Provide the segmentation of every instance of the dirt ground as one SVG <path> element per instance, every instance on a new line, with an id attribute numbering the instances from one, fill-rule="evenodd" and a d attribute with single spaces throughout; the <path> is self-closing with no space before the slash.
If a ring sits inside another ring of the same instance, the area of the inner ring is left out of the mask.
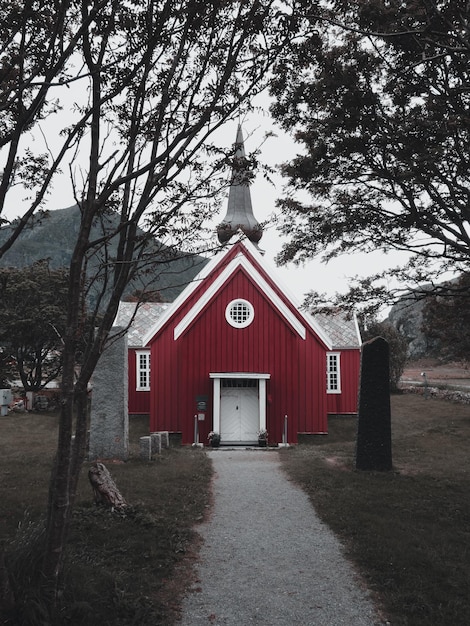
<path id="1" fill-rule="evenodd" d="M 417 382 L 424 383 L 424 376 L 421 374 L 425 373 L 428 384 L 446 384 L 461 387 L 470 388 L 470 368 L 469 364 L 463 363 L 451 363 L 441 364 L 437 359 L 422 359 L 422 360 L 411 362 L 407 365 L 401 379 L 402 383 L 413 382 Z"/>

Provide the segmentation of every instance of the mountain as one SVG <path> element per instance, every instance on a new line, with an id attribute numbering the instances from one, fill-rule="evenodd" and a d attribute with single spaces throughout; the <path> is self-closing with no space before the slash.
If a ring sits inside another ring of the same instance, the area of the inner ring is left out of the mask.
<path id="1" fill-rule="evenodd" d="M 388 321 L 409 341 L 408 352 L 409 359 L 417 359 L 429 356 L 435 352 L 436 346 L 436 341 L 426 336 L 422 329 L 424 308 L 426 303 L 426 299 L 418 299 L 411 294 L 400 299 L 391 309 L 388 316 Z"/>
<path id="2" fill-rule="evenodd" d="M 37 218 L 32 226 L 25 229 L 12 247 L 0 260 L 0 267 L 24 267 L 42 259 L 48 259 L 51 268 L 68 267 L 69 265 L 80 223 L 79 207 L 75 205 L 64 209 L 46 212 Z M 152 276 L 146 275 L 145 280 L 150 282 L 150 289 L 160 292 L 163 301 L 173 301 L 184 288 L 197 274 L 207 261 L 204 257 L 193 255 L 179 254 L 155 240 L 149 245 L 149 251 L 152 255 Z M 106 230 L 112 230 L 119 222 L 119 215 L 110 213 L 106 215 Z M 126 290 L 127 295 L 143 287 L 142 281 L 136 280 Z M 102 225 L 97 223 L 93 226 L 92 238 L 99 238 L 103 231 Z M 0 245 L 7 239 L 10 226 L 6 226 L 0 229 Z M 96 268 L 96 264 L 90 263 L 90 276 Z M 116 251 L 116 245 L 111 245 L 111 255 Z M 138 235 L 145 235 L 144 230 L 139 230 Z"/>

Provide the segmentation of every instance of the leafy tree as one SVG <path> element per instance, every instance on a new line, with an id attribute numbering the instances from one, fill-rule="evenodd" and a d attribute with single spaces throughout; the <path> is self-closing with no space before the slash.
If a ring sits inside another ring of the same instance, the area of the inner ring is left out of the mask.
<path id="1" fill-rule="evenodd" d="M 438 342 L 439 350 L 436 356 L 446 361 L 459 360 L 470 361 L 470 274 L 464 274 L 452 284 L 452 296 L 445 297 L 437 295 L 431 295 L 424 301 L 423 320 L 422 329 L 426 336 Z"/>
<path id="2" fill-rule="evenodd" d="M 293 9 L 288 2 L 280 5 L 272 0 L 215 1 L 179 0 L 54 0 L 47 11 L 40 2 L 2 3 L 2 44 L 8 70 L 2 84 L 6 121 L 0 129 L 0 143 L 7 150 L 0 207 L 7 206 L 7 195 L 19 184 L 34 199 L 25 201 L 25 211 L 3 251 L 13 244 L 19 229 L 26 227 L 43 201 L 58 170 L 70 173 L 70 186 L 81 212 L 70 265 L 63 352 L 58 452 L 51 479 L 42 577 L 50 593 L 51 607 L 57 606 L 59 582 L 79 473 L 85 455 L 87 386 L 102 351 L 111 339 L 110 332 L 124 288 L 135 275 L 147 276 L 155 271 L 148 245 L 150 236 L 189 248 L 200 239 L 204 221 L 209 217 L 234 152 L 223 153 L 212 137 L 226 121 L 235 118 L 253 95 L 265 88 L 268 72 L 291 33 Z M 40 129 L 47 139 L 44 154 L 37 148 Z M 87 310 L 87 293 L 94 288 L 95 308 Z M 75 381 L 75 365 L 78 349 L 81 353 L 81 372 Z M 110 226 L 109 214 L 120 214 L 116 229 Z M 33 53 L 25 66 L 23 50 L 30 46 Z M 86 268 L 93 262 L 95 269 L 91 278 L 87 278 Z M 148 234 L 136 236 L 138 225 L 144 225 Z M 101 236 L 91 236 L 93 225 L 101 228 Z M 73 407 L 77 418 L 73 429 Z"/>
<path id="3" fill-rule="evenodd" d="M 380 322 L 373 321 L 368 323 L 361 333 L 364 341 L 369 341 L 377 337 L 381 337 L 387 341 L 389 352 L 389 365 L 390 389 L 393 391 L 397 390 L 399 382 L 404 370 L 408 356 L 408 341 L 399 331 L 394 325 L 387 321 Z"/>
<path id="4" fill-rule="evenodd" d="M 305 25 L 311 31 L 290 47 L 289 54 L 278 63 L 272 91 L 276 101 L 271 110 L 285 129 L 292 132 L 303 151 L 282 169 L 288 181 L 289 195 L 280 201 L 283 217 L 280 226 L 289 239 L 280 256 L 280 262 L 301 261 L 321 254 L 326 261 L 339 255 L 377 250 L 407 252 L 409 262 L 385 273 L 378 272 L 363 280 L 352 281 L 350 292 L 338 301 L 343 304 L 369 303 L 375 306 L 390 296 L 386 278 L 396 277 L 404 291 L 424 281 L 436 283 L 446 271 L 468 271 L 470 246 L 470 128 L 468 115 L 470 100 L 470 4 L 459 0 L 402 2 L 377 0 L 353 3 L 342 0 L 329 3 L 305 3 Z M 317 293 L 313 301 L 320 304 L 323 298 Z"/>
<path id="5" fill-rule="evenodd" d="M 137 290 L 123 298 L 124 301 L 129 302 L 153 302 L 160 303 L 163 301 L 161 295 L 158 291 L 145 291 Z"/>
<path id="6" fill-rule="evenodd" d="M 25 268 L 0 268 L 0 344 L 5 352 L 16 365 L 17 375 L 26 391 L 38 391 L 51 381 L 58 377 L 61 367 L 62 335 L 65 327 L 65 313 L 67 301 L 68 278 L 66 270 L 51 270 L 45 260 Z"/>
<path id="7" fill-rule="evenodd" d="M 2 160 L 0 188 L 0 214 L 4 215 L 12 187 L 19 186 L 30 192 L 29 202 L 24 204 L 22 218 L 16 222 L 9 238 L 0 249 L 0 256 L 11 247 L 45 198 L 63 157 L 59 150 L 56 157 L 51 153 L 35 151 L 30 132 L 40 128 L 39 124 L 61 109 L 60 100 L 55 98 L 58 86 L 70 85 L 75 79 L 69 64 L 81 38 L 96 16 L 95 7 L 81 17 L 80 3 L 72 0 L 53 0 L 47 3 L 36 0 L 0 0 L 0 145 Z M 72 149 L 72 137 L 64 149 Z"/>
<path id="8" fill-rule="evenodd" d="M 14 378 L 14 364 L 8 351 L 4 351 L 1 347 L 0 350 L 0 389 L 11 388 L 11 382 Z"/>

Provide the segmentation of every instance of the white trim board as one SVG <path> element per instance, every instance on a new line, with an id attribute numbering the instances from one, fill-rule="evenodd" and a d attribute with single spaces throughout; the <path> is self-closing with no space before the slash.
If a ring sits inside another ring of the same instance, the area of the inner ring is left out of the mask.
<path id="1" fill-rule="evenodd" d="M 240 254 L 231 261 L 217 278 L 202 295 L 174 329 L 174 339 L 177 340 L 214 297 L 231 276 L 240 268 L 244 268 L 249 276 L 256 284 L 300 337 L 305 340 L 306 338 L 306 331 L 305 326 L 301 323 L 269 285 L 261 275 L 245 256 Z"/>
<path id="2" fill-rule="evenodd" d="M 259 401 L 258 405 L 259 411 L 259 430 L 266 429 L 266 402 L 267 398 L 266 387 L 266 381 L 270 379 L 270 374 L 266 373 L 236 372 L 226 372 L 224 373 L 210 373 L 209 375 L 213 381 L 213 430 L 220 433 L 221 415 L 221 380 L 229 378 L 244 379 L 256 379 L 259 381 L 258 386 Z"/>
<path id="3" fill-rule="evenodd" d="M 216 280 L 195 304 L 173 331 L 176 340 L 215 294 L 217 290 L 230 275 L 242 265 L 247 272 L 284 317 L 295 331 L 304 339 L 306 338 L 306 331 L 305 327 L 264 279 L 251 261 L 241 252 L 229 263 Z M 146 334 L 143 338 L 143 346 L 147 345 L 155 335 L 200 285 L 218 267 L 223 264 L 223 260 L 230 252 L 233 246 L 228 246 L 225 250 L 211 259 L 192 282 L 187 286 Z M 282 287 L 276 276 L 275 282 L 287 300 L 302 318 L 307 325 L 314 331 L 327 348 L 331 350 L 333 347 L 331 339 L 313 317 L 299 310 L 294 298 Z M 247 240 L 234 242 L 240 244 L 243 249 L 253 257 L 266 274 L 273 278 L 275 273 L 252 243 Z"/>
<path id="4" fill-rule="evenodd" d="M 221 373 L 210 373 L 209 376 L 212 379 L 265 379 L 270 379 L 271 374 L 267 373 L 241 372 L 223 372 Z"/>

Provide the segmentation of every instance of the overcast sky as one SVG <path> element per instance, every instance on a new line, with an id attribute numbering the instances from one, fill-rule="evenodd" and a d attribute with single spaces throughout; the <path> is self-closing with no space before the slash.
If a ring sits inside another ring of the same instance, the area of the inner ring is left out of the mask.
<path id="1" fill-rule="evenodd" d="M 399 259 L 397 255 L 386 255 L 379 251 L 375 253 L 348 255 L 330 261 L 327 265 L 317 260 L 312 260 L 300 268 L 292 264 L 276 268 L 274 260 L 276 255 L 281 249 L 284 239 L 275 228 L 266 228 L 259 244 L 260 248 L 266 251 L 266 260 L 271 263 L 283 284 L 298 301 L 302 302 L 306 293 L 312 290 L 326 293 L 331 296 L 338 292 L 346 292 L 351 278 L 356 275 L 365 276 L 385 268 L 395 266 Z M 269 118 L 249 118 L 242 122 L 245 140 L 245 148 L 247 153 L 255 149 L 262 142 L 265 132 L 273 129 L 277 136 L 268 138 L 261 148 L 262 152 L 261 159 L 270 166 L 279 165 L 301 151 L 301 147 L 295 144 L 293 140 L 280 130 L 273 128 Z M 280 175 L 273 176 L 274 186 L 259 175 L 251 186 L 252 210 L 259 221 L 265 221 L 276 210 L 276 201 L 282 194 L 285 182 Z M 236 125 L 233 125 L 233 136 L 232 143 L 235 139 Z M 226 214 L 222 212 L 221 219 Z"/>
<path id="2" fill-rule="evenodd" d="M 348 279 L 355 275 L 365 276 L 369 273 L 395 265 L 396 259 L 388 257 L 381 252 L 365 255 L 349 255 L 335 260 L 326 265 L 314 260 L 302 267 L 291 265 L 284 267 L 275 267 L 274 259 L 281 249 L 283 240 L 279 232 L 273 226 L 266 228 L 259 245 L 265 252 L 265 258 L 273 267 L 283 287 L 301 303 L 306 293 L 313 290 L 333 296 L 337 292 L 346 292 L 348 285 Z M 275 128 L 269 116 L 259 109 L 241 119 L 247 154 L 261 146 L 261 161 L 274 167 L 294 156 L 301 149 L 285 133 Z M 262 223 L 276 210 L 276 200 L 281 197 L 284 181 L 280 175 L 272 175 L 272 184 L 259 174 L 251 187 L 252 204 L 255 217 Z M 45 207 L 51 210 L 69 207 L 75 203 L 66 166 L 62 180 L 54 184 L 54 190 Z M 230 146 L 236 140 L 237 122 L 227 123 L 216 139 L 223 145 Z M 5 217 L 12 219 L 20 214 L 21 198 L 10 198 L 9 207 Z M 220 213 L 214 221 L 214 229 L 225 215 L 227 205 L 225 200 Z M 38 133 L 35 141 L 44 143 L 47 132 L 47 119 L 42 134 Z M 276 137 L 270 137 L 263 143 L 266 132 L 276 132 Z M 57 119 L 52 121 L 57 125 Z"/>

